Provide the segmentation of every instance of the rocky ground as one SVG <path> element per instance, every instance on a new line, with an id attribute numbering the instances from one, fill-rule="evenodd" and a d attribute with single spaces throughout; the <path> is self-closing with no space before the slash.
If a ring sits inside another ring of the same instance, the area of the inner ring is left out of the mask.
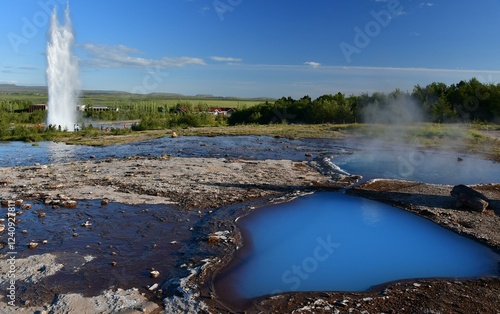
<path id="1" fill-rule="evenodd" d="M 181 209 L 214 208 L 234 203 L 290 191 L 296 189 L 326 187 L 343 187 L 344 183 L 337 183 L 308 167 L 306 163 L 287 160 L 266 160 L 262 161 L 207 158 L 179 158 L 166 156 L 153 158 L 133 157 L 118 159 L 93 160 L 52 165 L 37 165 L 29 167 L 0 168 L 0 197 L 5 200 L 22 198 L 31 199 L 60 199 L 63 194 L 65 199 L 102 199 L 131 204 L 151 204 L 166 203 L 177 204 Z"/>
<path id="2" fill-rule="evenodd" d="M 123 287 L 118 284 L 91 295 L 51 290 L 47 283 L 43 292 L 35 288 L 65 269 L 63 252 L 28 251 L 16 264 L 20 273 L 19 282 L 24 282 L 35 300 L 28 300 L 27 293 L 14 307 L 8 306 L 5 292 L 0 298 L 0 311 L 7 313 L 138 313 L 226 313 L 244 311 L 251 313 L 341 313 L 496 313 L 500 299 L 500 279 L 496 278 L 457 281 L 453 280 L 418 280 L 385 285 L 364 293 L 295 293 L 257 299 L 237 309 L 221 303 L 211 285 L 211 280 L 216 272 L 229 261 L 236 248 L 243 243 L 234 219 L 250 212 L 256 207 L 274 202 L 282 202 L 306 192 L 321 189 L 333 190 L 349 186 L 355 179 L 321 174 L 321 163 L 312 164 L 287 160 L 271 160 L 255 161 L 236 159 L 196 158 L 180 158 L 165 156 L 152 158 L 140 157 L 86 161 L 51 165 L 5 168 L 0 168 L 0 197 L 4 202 L 24 199 L 23 203 L 55 210 L 74 207 L 76 211 L 85 200 L 99 200 L 103 206 L 109 202 L 132 204 L 171 204 L 179 211 L 192 211 L 200 213 L 187 223 L 189 241 L 170 248 L 180 256 L 171 266 L 180 272 L 159 282 L 157 286 Z M 348 192 L 384 201 L 428 218 L 448 228 L 478 240 L 496 249 L 500 249 L 500 184 L 475 187 L 491 199 L 490 208 L 482 213 L 456 210 L 450 192 L 452 187 L 391 180 L 376 180 L 355 187 Z M 0 287 L 6 292 L 9 284 L 6 275 L 9 264 L 1 263 Z M 19 204 L 16 210 L 20 220 L 32 210 Z M 6 248 L 1 248 L 1 260 L 7 260 Z M 8 240 L 5 230 L 0 236 L 4 244 Z M 19 229 L 28 229 L 32 227 L 19 222 Z M 93 262 L 90 258 L 81 263 L 91 266 Z"/>

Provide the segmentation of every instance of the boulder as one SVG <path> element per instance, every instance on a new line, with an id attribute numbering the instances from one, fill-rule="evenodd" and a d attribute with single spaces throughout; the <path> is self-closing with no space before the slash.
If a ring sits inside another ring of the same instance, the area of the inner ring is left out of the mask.
<path id="1" fill-rule="evenodd" d="M 453 187 L 452 191 L 450 193 L 457 201 L 457 208 L 464 208 L 469 209 L 473 211 L 479 212 L 483 212 L 489 205 L 489 201 L 487 197 L 486 197 L 481 193 L 467 186 L 463 185 L 458 185 Z"/>

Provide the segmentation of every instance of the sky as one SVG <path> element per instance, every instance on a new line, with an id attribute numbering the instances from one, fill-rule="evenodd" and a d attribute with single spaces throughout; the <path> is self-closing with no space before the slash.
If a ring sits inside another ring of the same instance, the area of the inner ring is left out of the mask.
<path id="1" fill-rule="evenodd" d="M 73 53 L 78 60 L 81 85 L 84 90 L 114 90 L 138 93 L 178 93 L 186 95 L 209 94 L 220 96 L 249 97 L 313 97 L 340 92 L 350 94 L 389 92 L 397 88 L 411 92 L 416 84 L 423 86 L 433 82 L 455 83 L 475 77 L 485 83 L 500 83 L 500 0 L 430 0 L 426 2 L 412 0 L 134 0 L 0 0 L 0 84 L 46 85 L 46 54 L 50 16 L 54 7 L 58 10 L 59 20 L 64 24 L 64 11 L 69 2 L 71 22 L 75 38 Z"/>

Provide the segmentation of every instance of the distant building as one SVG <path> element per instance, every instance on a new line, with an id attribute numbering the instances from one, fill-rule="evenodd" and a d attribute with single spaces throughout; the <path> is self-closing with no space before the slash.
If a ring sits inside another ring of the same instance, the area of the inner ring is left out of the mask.
<path id="1" fill-rule="evenodd" d="M 46 104 L 34 104 L 29 106 L 29 110 L 30 114 L 32 112 L 41 110 L 46 111 L 48 110 L 48 105 Z"/>
<path id="2" fill-rule="evenodd" d="M 209 107 L 209 112 L 214 115 L 216 116 L 221 115 L 226 116 L 230 116 L 233 112 L 237 111 L 233 108 L 219 108 L 211 107 L 210 109 Z"/>
<path id="3" fill-rule="evenodd" d="M 84 107 L 84 111 L 119 111 L 119 108 L 110 108 L 106 106 L 92 106 L 90 107 Z"/>

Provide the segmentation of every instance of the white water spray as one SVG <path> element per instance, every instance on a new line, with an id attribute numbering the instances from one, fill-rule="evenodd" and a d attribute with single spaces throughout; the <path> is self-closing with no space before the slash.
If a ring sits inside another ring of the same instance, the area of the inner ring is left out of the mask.
<path id="1" fill-rule="evenodd" d="M 78 66 L 76 58 L 72 55 L 71 50 L 74 40 L 69 13 L 69 4 L 65 11 L 65 25 L 59 24 L 56 7 L 54 8 L 51 19 L 51 25 L 49 33 L 49 40 L 47 46 L 47 68 L 46 72 L 47 76 L 48 94 L 48 113 L 47 124 L 73 131 L 76 123 L 76 111 L 77 107 L 80 83 L 79 81 Z"/>

